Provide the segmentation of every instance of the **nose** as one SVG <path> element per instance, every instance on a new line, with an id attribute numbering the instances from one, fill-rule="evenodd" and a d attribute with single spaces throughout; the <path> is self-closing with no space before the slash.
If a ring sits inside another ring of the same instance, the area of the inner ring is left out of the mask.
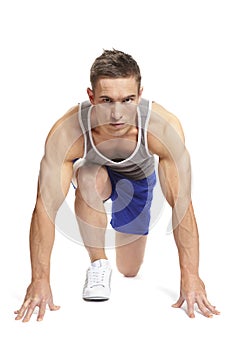
<path id="1" fill-rule="evenodd" d="M 111 118 L 117 121 L 121 119 L 122 119 L 123 115 L 122 116 L 122 111 L 121 104 L 119 102 L 115 102 L 112 107 L 111 114 Z"/>

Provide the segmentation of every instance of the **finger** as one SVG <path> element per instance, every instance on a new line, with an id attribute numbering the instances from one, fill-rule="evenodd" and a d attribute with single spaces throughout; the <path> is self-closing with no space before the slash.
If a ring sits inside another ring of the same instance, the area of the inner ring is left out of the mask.
<path id="1" fill-rule="evenodd" d="M 201 312 L 205 317 L 209 318 L 213 317 L 213 315 L 207 307 L 206 309 L 205 303 L 201 300 L 203 299 L 198 299 L 197 301 L 198 307 Z"/>
<path id="2" fill-rule="evenodd" d="M 22 321 L 24 322 L 28 322 L 30 319 L 38 303 L 35 301 L 33 301 L 33 303 L 32 301 L 28 307 L 26 314 Z"/>
<path id="3" fill-rule="evenodd" d="M 172 305 L 172 307 L 176 308 L 180 308 L 183 304 L 185 299 L 181 296 L 180 297 L 177 302 Z"/>
<path id="4" fill-rule="evenodd" d="M 16 314 L 20 314 L 24 312 L 28 306 L 29 302 L 30 304 L 30 299 L 26 299 L 28 300 L 25 300 L 23 304 L 21 305 L 20 309 L 19 309 L 13 312 Z"/>
<path id="5" fill-rule="evenodd" d="M 187 299 L 187 313 L 190 318 L 195 318 L 194 309 L 194 303 L 193 299 Z"/>
<path id="6" fill-rule="evenodd" d="M 39 312 L 38 314 L 37 321 L 42 321 L 44 317 L 46 310 L 46 302 L 42 301 L 39 308 Z"/>
<path id="7" fill-rule="evenodd" d="M 217 310 L 216 311 L 216 307 L 210 304 L 210 303 L 207 299 L 206 297 L 204 300 L 204 303 L 207 309 L 208 308 L 213 314 L 218 315 L 221 313 Z"/>
<path id="8" fill-rule="evenodd" d="M 30 299 L 27 299 L 22 305 L 20 309 L 14 312 L 14 313 L 18 315 L 16 316 L 15 320 L 21 320 L 23 317 L 27 308 L 31 301 Z"/>
<path id="9" fill-rule="evenodd" d="M 50 311 L 56 311 L 60 309 L 60 306 L 55 305 L 53 302 L 54 301 L 51 301 L 48 303 Z"/>

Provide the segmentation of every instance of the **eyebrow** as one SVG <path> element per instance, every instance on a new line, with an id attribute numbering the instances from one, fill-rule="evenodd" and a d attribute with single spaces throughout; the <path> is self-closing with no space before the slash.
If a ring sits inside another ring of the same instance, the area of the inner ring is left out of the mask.
<path id="1" fill-rule="evenodd" d="M 136 95 L 134 94 L 130 94 L 132 95 L 128 95 L 120 99 L 123 100 L 124 100 L 128 98 L 136 98 Z M 115 100 L 111 97 L 106 95 L 102 95 L 98 98 L 104 98 L 112 100 Z"/>

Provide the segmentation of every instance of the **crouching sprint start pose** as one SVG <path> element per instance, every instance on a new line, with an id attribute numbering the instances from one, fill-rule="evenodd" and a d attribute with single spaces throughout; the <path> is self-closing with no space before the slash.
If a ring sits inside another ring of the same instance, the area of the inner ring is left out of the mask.
<path id="1" fill-rule="evenodd" d="M 17 320 L 29 321 L 34 310 L 38 305 L 39 309 L 37 320 L 43 320 L 47 304 L 51 310 L 56 310 L 60 307 L 54 305 L 50 283 L 50 259 L 54 240 L 56 215 L 68 192 L 72 181 L 75 188 L 75 211 L 82 240 L 90 257 L 90 262 L 83 290 L 83 300 L 107 300 L 110 296 L 111 267 L 105 251 L 105 235 L 107 224 L 105 200 L 112 199 L 111 224 L 115 234 L 116 263 L 119 270 L 124 276 L 131 277 L 136 276 L 142 263 L 149 229 L 153 189 L 156 183 L 154 155 L 158 155 L 159 161 L 158 174 L 162 190 L 166 199 L 172 208 L 172 226 L 175 240 L 178 250 L 181 274 L 180 297 L 173 307 L 181 307 L 186 300 L 188 317 L 194 317 L 194 305 L 197 304 L 202 314 L 207 317 L 220 313 L 207 300 L 204 284 L 200 278 L 198 270 L 199 260 L 199 250 L 198 231 L 191 200 L 190 159 L 185 146 L 183 130 L 178 119 L 155 102 L 151 103 L 142 97 L 141 77 L 138 63 L 129 55 L 117 50 L 105 50 L 93 63 L 90 76 L 91 88 L 87 88 L 88 100 L 72 108 L 60 119 L 55 124 L 50 131 L 45 144 L 45 153 L 41 162 L 36 203 L 31 222 L 30 237 L 30 246 L 32 273 L 32 278 L 23 303 L 19 310 L 15 311 Z"/>

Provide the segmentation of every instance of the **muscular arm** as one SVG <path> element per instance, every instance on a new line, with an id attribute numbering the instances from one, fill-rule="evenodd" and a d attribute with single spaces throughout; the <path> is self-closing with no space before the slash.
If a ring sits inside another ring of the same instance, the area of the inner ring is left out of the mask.
<path id="1" fill-rule="evenodd" d="M 32 272 L 32 280 L 41 279 L 46 278 L 49 282 L 50 272 L 50 257 L 54 240 L 56 214 L 64 199 L 68 192 L 72 175 L 72 162 L 65 161 L 60 170 L 55 161 L 46 160 L 47 156 L 46 154 L 41 163 L 41 172 L 38 187 L 37 198 L 35 208 L 33 212 L 30 231 L 30 248 Z M 56 183 L 56 176 L 62 176 L 64 180 L 62 186 Z"/>
<path id="2" fill-rule="evenodd" d="M 199 308 L 204 315 L 208 317 L 218 313 L 212 305 L 208 301 L 206 297 L 205 287 L 199 276 L 199 241 L 198 230 L 191 199 L 191 173 L 190 158 L 185 145 L 184 135 L 180 123 L 176 118 L 159 106 L 154 105 L 154 109 L 149 127 L 148 140 L 149 149 L 153 153 L 159 155 L 159 176 L 162 190 L 168 202 L 172 208 L 172 224 L 174 236 L 178 251 L 181 275 L 181 292 L 180 297 L 177 303 L 172 306 L 176 307 L 180 307 L 186 299 L 188 315 L 194 318 L 194 304 L 197 303 Z"/>
<path id="3" fill-rule="evenodd" d="M 32 314 L 36 306 L 40 307 L 37 320 L 42 320 L 45 312 L 47 303 L 52 311 L 59 308 L 54 305 L 50 285 L 50 259 L 54 241 L 55 231 L 55 221 L 57 212 L 65 198 L 68 192 L 73 172 L 72 159 L 82 156 L 82 150 L 83 146 L 82 141 L 81 132 L 78 126 L 77 115 L 77 110 L 72 110 L 55 124 L 48 136 L 45 146 L 45 152 L 40 165 L 40 170 L 36 203 L 32 217 L 30 231 L 30 250 L 32 278 L 25 297 L 24 302 L 20 309 L 16 312 L 17 316 L 17 320 L 29 321 Z"/>

